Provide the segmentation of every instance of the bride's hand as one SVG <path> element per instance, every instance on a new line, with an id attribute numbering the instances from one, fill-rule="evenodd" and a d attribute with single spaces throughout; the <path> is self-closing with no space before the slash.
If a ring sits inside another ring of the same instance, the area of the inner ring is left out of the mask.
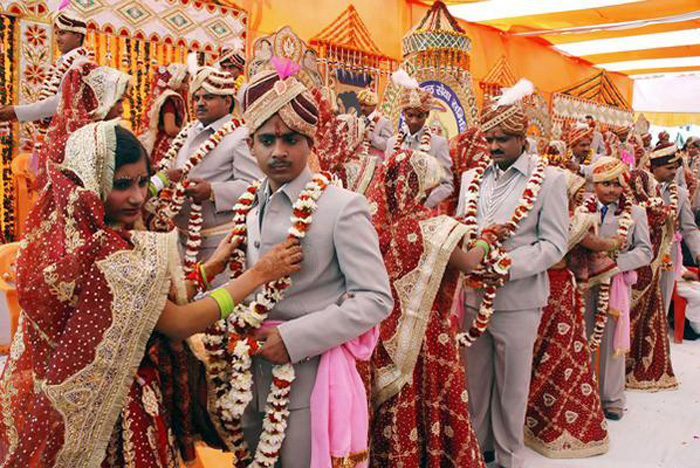
<path id="1" fill-rule="evenodd" d="M 492 245 L 495 240 L 502 241 L 506 238 L 508 234 L 508 230 L 506 226 L 502 224 L 493 224 L 483 229 L 482 236 Z"/>
<path id="2" fill-rule="evenodd" d="M 298 240 L 294 239 L 288 239 L 274 247 L 263 256 L 259 260 L 252 268 L 260 277 L 265 283 L 277 280 L 300 270 L 303 257 L 302 249 Z"/>
<path id="3" fill-rule="evenodd" d="M 204 265 L 208 279 L 212 279 L 216 276 L 224 271 L 233 253 L 240 243 L 240 238 L 233 238 L 233 232 L 230 232 L 220 243 L 215 251 L 210 258 L 206 261 Z"/>

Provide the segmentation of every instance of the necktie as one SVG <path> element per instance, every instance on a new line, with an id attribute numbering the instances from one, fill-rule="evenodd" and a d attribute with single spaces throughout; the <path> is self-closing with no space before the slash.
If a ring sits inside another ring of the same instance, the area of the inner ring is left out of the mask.
<path id="1" fill-rule="evenodd" d="M 605 221 L 604 220 L 608 210 L 608 206 L 607 205 L 603 205 L 600 210 L 601 212 L 601 223 Z"/>

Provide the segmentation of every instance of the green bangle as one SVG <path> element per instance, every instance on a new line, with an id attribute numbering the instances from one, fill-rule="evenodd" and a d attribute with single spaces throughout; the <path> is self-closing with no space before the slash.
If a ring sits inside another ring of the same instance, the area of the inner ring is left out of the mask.
<path id="1" fill-rule="evenodd" d="M 148 190 L 151 197 L 153 197 L 157 196 L 158 193 L 157 188 L 153 183 L 149 181 Z"/>
<path id="2" fill-rule="evenodd" d="M 480 239 L 475 242 L 474 246 L 476 247 L 480 247 L 482 248 L 484 252 L 484 256 L 488 255 L 490 251 L 490 247 L 488 243 L 484 240 Z"/>
<path id="3" fill-rule="evenodd" d="M 162 181 L 164 186 L 167 187 L 170 183 L 170 181 L 166 171 L 161 171 L 157 173 L 156 172 L 156 176 Z"/>
<path id="4" fill-rule="evenodd" d="M 220 311 L 220 318 L 225 319 L 229 317 L 233 312 L 235 304 L 229 292 L 223 287 L 211 292 L 209 296 L 214 299 L 217 303 L 219 307 Z"/>
<path id="5" fill-rule="evenodd" d="M 206 272 L 203 264 L 199 263 L 198 262 L 198 266 L 200 269 L 200 273 L 205 287 L 208 291 L 211 287 L 211 285 L 206 275 Z"/>

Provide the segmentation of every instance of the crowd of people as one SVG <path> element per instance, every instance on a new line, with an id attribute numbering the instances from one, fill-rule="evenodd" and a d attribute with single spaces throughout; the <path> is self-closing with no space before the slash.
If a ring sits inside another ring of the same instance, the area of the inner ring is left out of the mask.
<path id="1" fill-rule="evenodd" d="M 363 467 L 522 467 L 525 445 L 552 458 L 581 458 L 605 453 L 609 447 L 608 422 L 624 418 L 626 390 L 659 391 L 677 388 L 670 355 L 667 318 L 674 288 L 697 300 L 691 281 L 698 273 L 683 268 L 682 243 L 692 261 L 700 262 L 700 236 L 695 220 L 700 139 L 690 138 L 681 149 L 662 134 L 654 147 L 650 133 L 638 134 L 634 127 L 600 128 L 591 116 L 571 125 L 540 154 L 528 140 L 528 122 L 521 102 L 533 89 L 526 79 L 484 103 L 479 124 L 449 140 L 426 122 L 443 105 L 402 69 L 393 74 L 402 118 L 397 132 L 377 108 L 380 99 L 372 89 L 359 91 L 360 114 L 337 114 L 327 90 L 306 88 L 293 61 L 277 57 L 244 84 L 245 55 L 229 49 L 211 66 L 164 65 L 158 69 L 142 122 L 132 131 L 121 125 L 122 103 L 129 92 L 130 76 L 96 63 L 83 44 L 88 24 L 66 11 L 53 23 L 62 55 L 52 67 L 38 103 L 0 108 L 0 120 L 36 121 L 40 130 L 34 150 L 38 199 L 29 216 L 17 261 L 17 287 L 22 313 L 0 384 L 0 467 L 169 467 L 196 460 L 196 442 L 233 453 L 235 466 L 302 468 Z"/>

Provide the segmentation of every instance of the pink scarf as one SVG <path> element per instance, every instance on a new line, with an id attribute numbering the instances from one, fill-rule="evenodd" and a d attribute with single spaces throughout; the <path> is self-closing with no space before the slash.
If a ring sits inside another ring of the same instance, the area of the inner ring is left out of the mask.
<path id="1" fill-rule="evenodd" d="M 364 384 L 356 368 L 356 360 L 369 360 L 379 338 L 379 330 L 376 326 L 364 334 L 342 345 L 327 351 L 321 356 L 310 404 L 311 412 L 312 452 L 310 468 L 332 468 L 332 458 L 351 459 L 358 454 L 368 454 L 368 440 L 369 422 L 368 405 Z M 368 464 L 366 456 L 361 463 L 344 465 L 365 468 Z"/>
<path id="2" fill-rule="evenodd" d="M 683 257 L 681 243 L 683 237 L 680 232 L 675 232 L 673 239 L 674 245 L 675 246 L 671 247 L 676 249 L 676 261 L 674 265 L 674 280 L 678 280 L 682 278 L 683 262 Z"/>
<path id="3" fill-rule="evenodd" d="M 616 317 L 613 344 L 613 355 L 616 356 L 624 355 L 630 348 L 630 287 L 637 282 L 637 272 L 633 270 L 626 272 L 616 274 L 612 279 L 610 292 L 609 309 L 610 314 Z"/>

